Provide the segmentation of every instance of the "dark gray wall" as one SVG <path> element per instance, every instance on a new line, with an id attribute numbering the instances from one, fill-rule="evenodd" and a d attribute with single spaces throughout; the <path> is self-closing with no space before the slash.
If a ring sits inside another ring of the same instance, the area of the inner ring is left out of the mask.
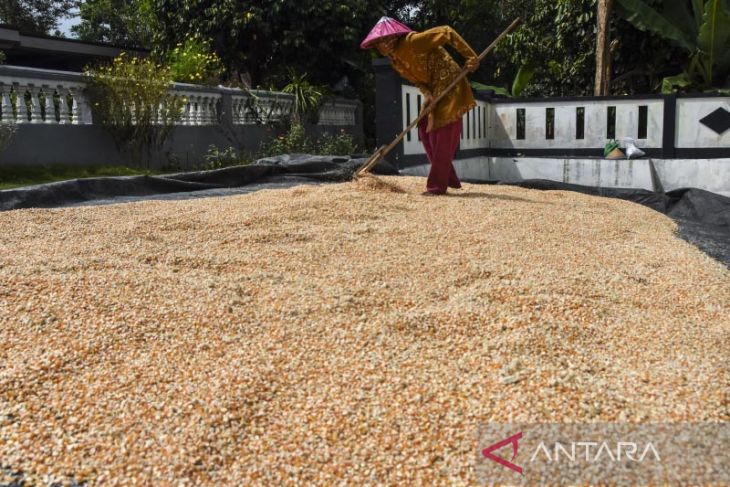
<path id="1" fill-rule="evenodd" d="M 222 124 L 209 126 L 179 126 L 175 128 L 170 138 L 161 149 L 152 154 L 149 159 L 133 160 L 130 154 L 118 150 L 112 138 L 102 127 L 93 125 L 67 125 L 23 124 L 17 125 L 17 130 L 6 149 L 0 155 L 0 165 L 16 165 L 23 166 L 60 164 L 69 165 L 130 165 L 154 168 L 173 166 L 184 168 L 200 167 L 210 145 L 215 145 L 221 150 L 231 147 L 254 154 L 265 139 L 282 133 L 264 125 L 235 125 L 227 123 L 224 115 Z M 362 110 L 359 106 L 356 126 L 307 126 L 307 131 L 313 136 L 318 136 L 326 132 L 337 134 L 343 129 L 352 135 L 361 147 L 363 142 Z"/>

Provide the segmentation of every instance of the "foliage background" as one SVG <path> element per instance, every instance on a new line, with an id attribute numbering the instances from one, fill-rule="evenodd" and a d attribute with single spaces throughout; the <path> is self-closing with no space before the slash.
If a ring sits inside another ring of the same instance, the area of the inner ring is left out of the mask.
<path id="1" fill-rule="evenodd" d="M 499 47 L 470 79 L 485 84 L 510 88 L 520 67 L 527 65 L 534 67 L 535 73 L 523 96 L 585 95 L 594 93 L 597 0 L 220 0 L 86 0 L 80 5 L 81 24 L 73 29 L 80 39 L 151 48 L 157 60 L 174 58 L 174 51 L 192 37 L 208 44 L 208 54 L 216 54 L 220 61 L 220 69 L 212 69 L 211 79 L 232 85 L 280 89 L 303 75 L 315 87 L 325 86 L 333 94 L 359 98 L 364 104 L 364 121 L 374 121 L 374 80 L 371 64 L 374 52 L 359 50 L 359 43 L 381 15 L 398 17 L 416 30 L 447 24 L 453 26 L 478 51 L 482 50 L 518 15 L 525 20 L 524 26 Z M 613 59 L 612 94 L 636 94 L 660 91 L 663 78 L 681 73 L 687 67 L 691 54 L 649 30 L 640 30 L 628 21 L 622 0 L 616 0 L 610 24 L 611 38 L 620 40 Z M 0 21 L 14 23 L 39 32 L 49 32 L 77 2 L 73 0 L 4 0 L 0 6 Z M 645 4 L 661 13 L 698 0 L 642 0 Z M 366 133 L 372 143 L 374 126 L 366 125 Z M 720 85 L 730 85 L 730 80 L 716 79 Z"/>

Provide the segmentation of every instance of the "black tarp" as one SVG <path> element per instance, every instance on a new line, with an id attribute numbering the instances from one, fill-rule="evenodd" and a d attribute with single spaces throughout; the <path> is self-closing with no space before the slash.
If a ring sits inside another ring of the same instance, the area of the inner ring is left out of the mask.
<path id="1" fill-rule="evenodd" d="M 280 180 L 295 180 L 325 182 L 338 182 L 350 180 L 355 170 L 365 162 L 366 158 L 354 157 L 330 157 L 299 155 L 285 155 L 259 160 L 250 165 L 211 170 L 153 176 L 133 176 L 85 178 L 0 191 L 0 211 L 27 208 L 46 208 L 67 206 L 90 201 L 181 193 L 239 188 L 254 184 L 271 183 Z M 396 175 L 399 171 L 382 161 L 373 171 L 377 174 Z"/>
<path id="2" fill-rule="evenodd" d="M 111 203 L 155 198 L 174 199 L 246 193 L 260 189 L 285 187 L 300 183 L 339 182 L 350 180 L 355 170 L 365 162 L 365 157 L 337 157 L 298 155 L 285 155 L 259 160 L 248 166 L 239 166 L 215 170 L 151 176 L 108 177 L 79 179 L 8 190 L 0 191 L 0 211 L 36 207 L 46 208 L 85 204 Z M 730 267 L 730 198 L 694 188 L 680 189 L 664 193 L 636 189 L 598 188 L 545 180 L 527 180 L 523 181 L 468 181 L 483 184 L 503 184 L 541 190 L 564 190 L 605 197 L 618 198 L 641 204 L 669 216 L 678 223 L 680 236 Z M 399 171 L 382 161 L 374 170 L 375 174 L 396 175 Z"/>

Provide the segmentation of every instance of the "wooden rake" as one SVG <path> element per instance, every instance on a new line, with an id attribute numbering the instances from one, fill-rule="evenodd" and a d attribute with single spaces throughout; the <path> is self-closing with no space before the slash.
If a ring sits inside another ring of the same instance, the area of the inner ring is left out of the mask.
<path id="1" fill-rule="evenodd" d="M 375 152 L 355 174 L 355 179 L 365 175 L 386 155 L 399 144 L 406 135 L 425 117 L 429 114 L 442 98 L 450 92 L 469 73 L 468 69 L 464 68 L 456 79 L 431 103 L 423 109 L 419 115 L 413 120 L 407 128 L 403 131 L 389 144 L 380 147 Z M 521 24 L 521 18 L 517 18 L 511 23 L 507 29 L 498 36 L 478 57 L 481 62 L 504 38 Z"/>

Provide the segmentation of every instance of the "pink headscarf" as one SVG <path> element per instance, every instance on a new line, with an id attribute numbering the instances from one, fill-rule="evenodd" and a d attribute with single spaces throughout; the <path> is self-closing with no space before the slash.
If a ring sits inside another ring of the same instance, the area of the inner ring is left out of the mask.
<path id="1" fill-rule="evenodd" d="M 398 35 L 404 35 L 413 31 L 410 28 L 397 20 L 383 15 L 360 45 L 361 49 L 368 49 L 374 46 L 373 44 L 383 38 Z"/>

